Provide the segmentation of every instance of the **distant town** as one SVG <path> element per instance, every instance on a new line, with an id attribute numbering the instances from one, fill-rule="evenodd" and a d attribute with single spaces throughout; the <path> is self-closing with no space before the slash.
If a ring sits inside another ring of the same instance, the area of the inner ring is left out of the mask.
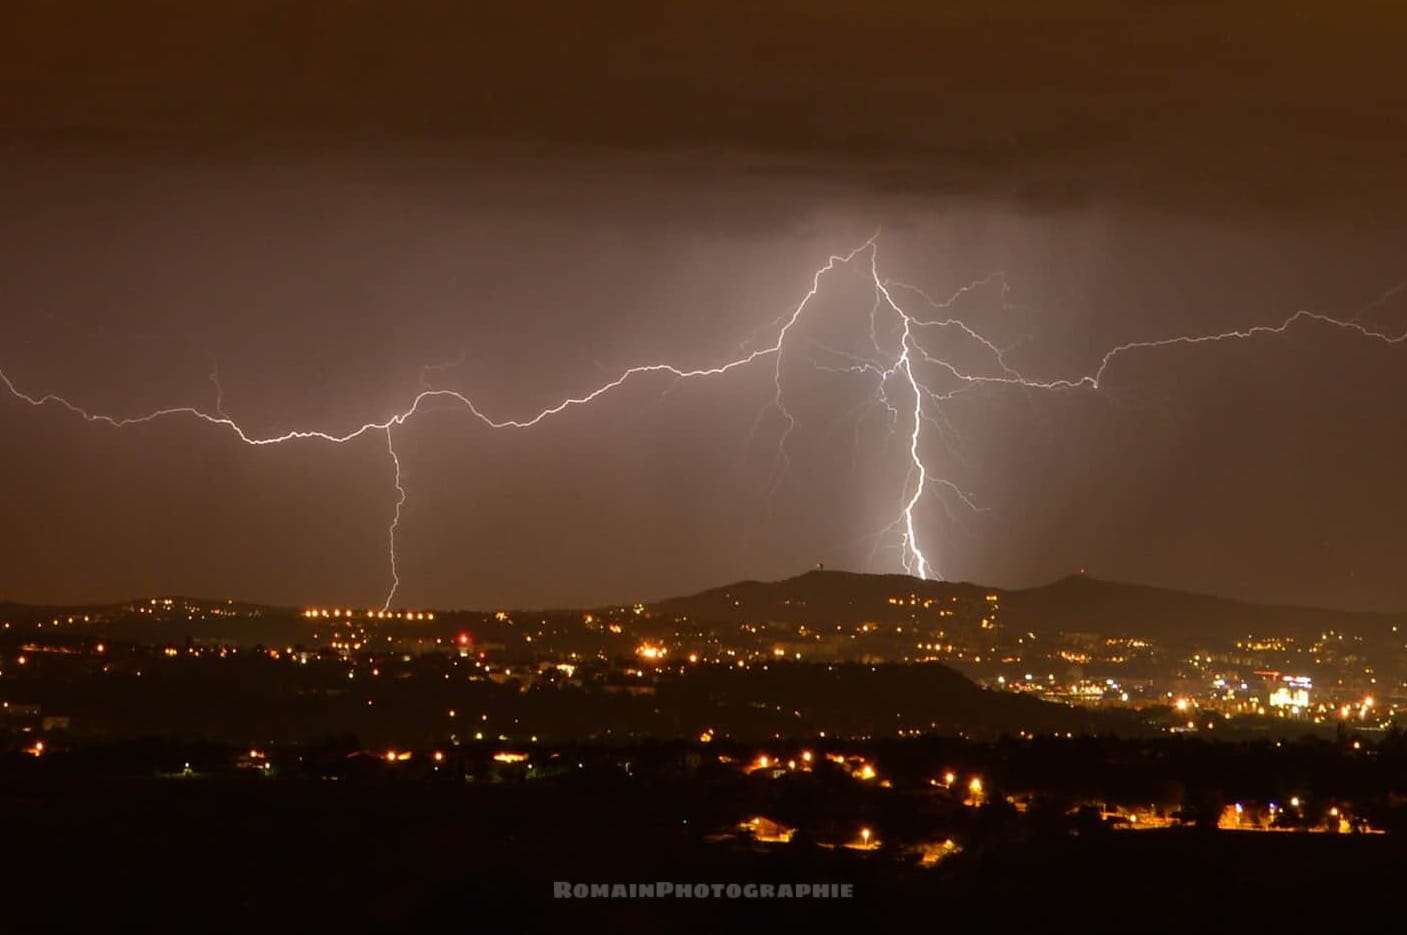
<path id="1" fill-rule="evenodd" d="M 103 738 L 136 729 L 115 722 L 102 694 L 150 694 L 143 687 L 191 679 L 210 686 L 229 679 L 241 695 L 253 685 L 365 708 L 348 716 L 380 733 L 409 709 L 425 708 L 426 723 L 408 724 L 406 741 L 442 733 L 457 739 L 736 735 L 901 737 L 937 733 L 1017 733 L 1107 723 L 1126 732 L 1298 734 L 1346 730 L 1373 737 L 1392 727 L 1407 702 L 1407 622 L 1392 616 L 1262 607 L 1074 578 L 1034 591 L 1004 592 L 896 577 L 816 572 L 775 584 L 749 583 L 670 601 L 578 611 L 478 612 L 340 607 L 277 608 L 163 596 L 105 608 L 4 608 L 0 632 L 0 700 L 5 736 L 60 742 L 66 737 Z M 987 690 L 977 706 L 952 705 L 941 688 L 956 690 L 952 672 Z M 1051 703 L 1014 710 L 999 697 L 1012 694 Z M 904 683 L 913 692 L 875 691 L 870 682 Z M 86 686 L 69 699 L 53 683 Z M 552 704 L 551 693 L 571 692 L 572 704 Z"/>
<path id="2" fill-rule="evenodd" d="M 1252 605 L 1074 577 L 1026 592 L 817 570 L 783 582 L 747 582 L 679 599 L 589 609 L 534 611 L 318 606 L 286 608 L 168 596 L 91 607 L 0 606 L 0 801 L 25 860 L 10 883 L 29 897 L 13 911 L 20 928 L 95 927 L 154 875 L 173 882 L 169 899 L 118 913 L 177 927 L 223 897 L 224 879 L 257 888 L 268 873 L 304 882 L 281 923 L 363 930 L 412 925 L 399 893 L 437 921 L 488 904 L 546 923 L 572 919 L 544 895 L 551 880 L 644 881 L 658 874 L 858 887 L 857 914 L 899 905 L 916 914 L 940 900 L 949 919 L 980 925 L 1011 873 L 1045 887 L 1048 900 L 1096 878 L 1107 888 L 1099 916 L 1112 928 L 1162 894 L 1165 878 L 1222 860 L 1248 888 L 1267 884 L 1308 863 L 1339 888 L 1379 879 L 1407 839 L 1407 736 L 1401 729 L 1404 645 L 1396 617 Z M 199 866 L 182 861 L 193 828 L 217 828 Z M 94 900 L 65 902 L 59 864 L 86 880 Z M 349 899 L 342 881 L 370 873 L 380 885 Z M 238 929 L 260 924 L 256 900 L 228 917 Z M 355 821 L 383 829 L 329 849 Z M 605 904 L 593 910 L 597 925 L 629 924 Z M 704 918 L 735 919 L 725 907 Z"/>

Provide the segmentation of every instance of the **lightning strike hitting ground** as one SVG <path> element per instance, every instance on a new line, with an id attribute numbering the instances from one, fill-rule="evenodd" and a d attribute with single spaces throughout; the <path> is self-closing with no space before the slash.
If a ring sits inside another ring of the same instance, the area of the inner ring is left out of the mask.
<path id="1" fill-rule="evenodd" d="M 863 257 L 874 289 L 874 302 L 868 312 L 873 356 L 859 356 L 829 348 L 822 349 L 849 362 L 833 367 L 811 361 L 818 369 L 873 377 L 877 381 L 874 400 L 888 411 L 893 429 L 904 424 L 908 467 L 893 519 L 876 536 L 876 550 L 883 536 L 898 534 L 901 565 L 908 573 L 924 579 L 938 574 L 920 539 L 917 512 L 933 487 L 947 492 L 967 509 L 979 509 L 974 497 L 932 470 L 924 456 L 924 426 L 932 427 L 941 438 L 946 424 L 941 405 L 961 393 L 984 386 L 1047 390 L 1100 390 L 1107 373 L 1117 359 L 1128 352 L 1281 335 L 1302 322 L 1314 322 L 1395 346 L 1407 340 L 1407 332 L 1395 335 L 1362 323 L 1359 316 L 1403 287 L 1394 287 L 1347 320 L 1301 309 L 1274 325 L 1254 325 L 1216 333 L 1187 335 L 1122 343 L 1106 351 L 1092 374 L 1049 380 L 1029 379 L 1008 364 L 1001 347 L 947 312 L 966 294 L 996 282 L 1005 297 L 1008 287 L 1004 276 L 997 273 L 964 286 L 946 300 L 937 301 L 917 287 L 883 277 L 879 271 L 877 239 L 873 237 L 847 254 L 831 256 L 813 275 L 810 288 L 792 310 L 775 321 L 775 337 L 770 343 L 712 367 L 685 368 L 665 362 L 639 364 L 581 395 L 569 397 L 521 419 L 490 417 L 462 392 L 432 387 L 427 373 L 456 365 L 429 365 L 421 371 L 421 390 L 404 409 L 384 420 L 368 422 L 344 432 L 300 428 L 273 435 L 252 435 L 226 412 L 217 369 L 209 375 L 217 394 L 213 412 L 193 406 L 173 406 L 134 416 L 116 416 L 88 410 L 53 392 L 35 395 L 19 388 L 2 369 L 0 379 L 12 397 L 37 408 L 52 405 L 88 421 L 118 429 L 170 418 L 189 418 L 228 430 L 247 446 L 262 446 L 304 441 L 345 444 L 373 432 L 383 432 L 392 464 L 396 501 L 388 530 L 390 585 L 383 606 L 388 609 L 400 586 L 395 538 L 407 496 L 393 434 L 429 401 L 442 399 L 458 405 L 491 430 L 529 429 L 572 408 L 584 406 L 636 378 L 658 373 L 680 380 L 722 376 L 771 357 L 775 392 L 753 425 L 755 432 L 767 410 L 776 410 L 786 422 L 778 440 L 778 463 L 783 472 L 789 464 L 785 444 L 799 424 L 784 402 L 783 359 L 790 335 L 820 290 L 824 276 Z M 959 333 L 989 356 L 993 372 L 977 374 L 930 350 L 920 337 L 930 331 Z M 896 291 L 913 295 L 937 318 L 912 315 L 895 297 Z M 894 316 L 897 345 L 886 352 L 881 339 L 880 316 Z M 936 389 L 917 374 L 916 363 L 937 369 L 952 386 Z"/>
<path id="2" fill-rule="evenodd" d="M 407 494 L 402 484 L 401 462 L 394 446 L 392 427 L 387 426 L 386 431 L 386 441 L 394 472 L 394 485 L 397 495 L 393 516 L 388 530 L 389 550 L 389 564 L 392 581 L 391 587 L 383 603 L 382 610 L 388 610 L 400 585 L 397 563 L 396 542 L 396 535 Z"/>

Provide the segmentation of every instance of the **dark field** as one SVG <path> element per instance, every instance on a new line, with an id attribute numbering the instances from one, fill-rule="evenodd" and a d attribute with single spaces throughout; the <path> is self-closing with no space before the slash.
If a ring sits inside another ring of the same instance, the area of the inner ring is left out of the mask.
<path id="1" fill-rule="evenodd" d="M 73 780 L 44 788 L 11 781 L 0 799 L 7 856 L 3 887 L 7 931 L 424 931 L 507 923 L 528 932 L 562 924 L 594 932 L 717 931 L 724 925 L 829 925 L 955 927 L 961 931 L 1197 931 L 1393 930 L 1383 921 L 1398 903 L 1397 882 L 1404 851 L 1394 836 L 1230 832 L 1192 829 L 997 838 L 926 870 L 887 852 L 709 841 L 678 816 L 700 807 L 700 789 L 653 787 L 647 795 L 631 782 L 575 788 L 559 783 L 454 784 L 144 779 Z M 553 880 L 629 882 L 853 882 L 851 900 L 749 900 L 741 899 L 553 900 Z"/>

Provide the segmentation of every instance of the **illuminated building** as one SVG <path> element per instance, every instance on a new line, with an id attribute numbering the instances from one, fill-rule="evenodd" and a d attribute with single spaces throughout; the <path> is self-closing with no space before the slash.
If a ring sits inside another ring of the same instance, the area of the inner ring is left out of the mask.
<path id="1" fill-rule="evenodd" d="M 1310 690 L 1312 686 L 1311 678 L 1303 676 L 1287 676 L 1282 677 L 1284 684 L 1277 687 L 1270 693 L 1268 700 L 1270 706 L 1283 709 L 1288 708 L 1296 713 L 1306 710 L 1310 704 Z"/>

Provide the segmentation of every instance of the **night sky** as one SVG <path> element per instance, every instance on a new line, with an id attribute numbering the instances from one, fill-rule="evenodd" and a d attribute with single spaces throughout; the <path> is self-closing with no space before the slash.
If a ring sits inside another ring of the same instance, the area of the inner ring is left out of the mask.
<path id="1" fill-rule="evenodd" d="M 1392 3 L 713 3 L 165 2 L 13 0 L 0 11 L 0 368 L 20 390 L 120 418 L 178 405 L 225 412 L 253 436 L 310 428 L 339 435 L 403 411 L 426 384 L 461 391 L 494 420 L 524 419 L 645 363 L 715 367 L 772 342 L 826 260 L 876 238 L 880 273 L 944 298 L 978 280 L 948 311 L 992 340 L 1029 380 L 1079 379 L 1122 343 L 1274 325 L 1305 309 L 1393 336 L 1406 330 L 1407 73 L 1400 56 L 1407 11 Z M 1014 588 L 1074 572 L 1253 599 L 1363 609 L 1407 609 L 1406 348 L 1305 319 L 1277 335 L 1119 355 L 1098 390 L 978 386 L 945 403 L 920 444 L 924 465 L 971 494 L 979 512 L 936 488 L 914 509 L 923 550 L 941 576 Z M 826 567 L 902 570 L 894 522 L 904 499 L 910 426 L 875 400 L 873 379 L 834 372 L 865 350 L 873 290 L 865 254 L 827 274 L 783 350 L 780 385 L 796 428 L 773 406 L 774 359 L 684 382 L 654 373 L 527 429 L 492 430 L 440 399 L 393 431 L 406 497 L 398 529 L 399 606 L 559 606 L 635 600 Z M 177 593 L 275 602 L 380 606 L 390 584 L 387 532 L 397 499 L 385 433 L 251 448 L 226 429 L 180 415 L 120 430 L 13 398 L 0 390 L 0 600 L 77 601 Z M 979 368 L 971 346 L 935 333 L 926 347 Z"/>

